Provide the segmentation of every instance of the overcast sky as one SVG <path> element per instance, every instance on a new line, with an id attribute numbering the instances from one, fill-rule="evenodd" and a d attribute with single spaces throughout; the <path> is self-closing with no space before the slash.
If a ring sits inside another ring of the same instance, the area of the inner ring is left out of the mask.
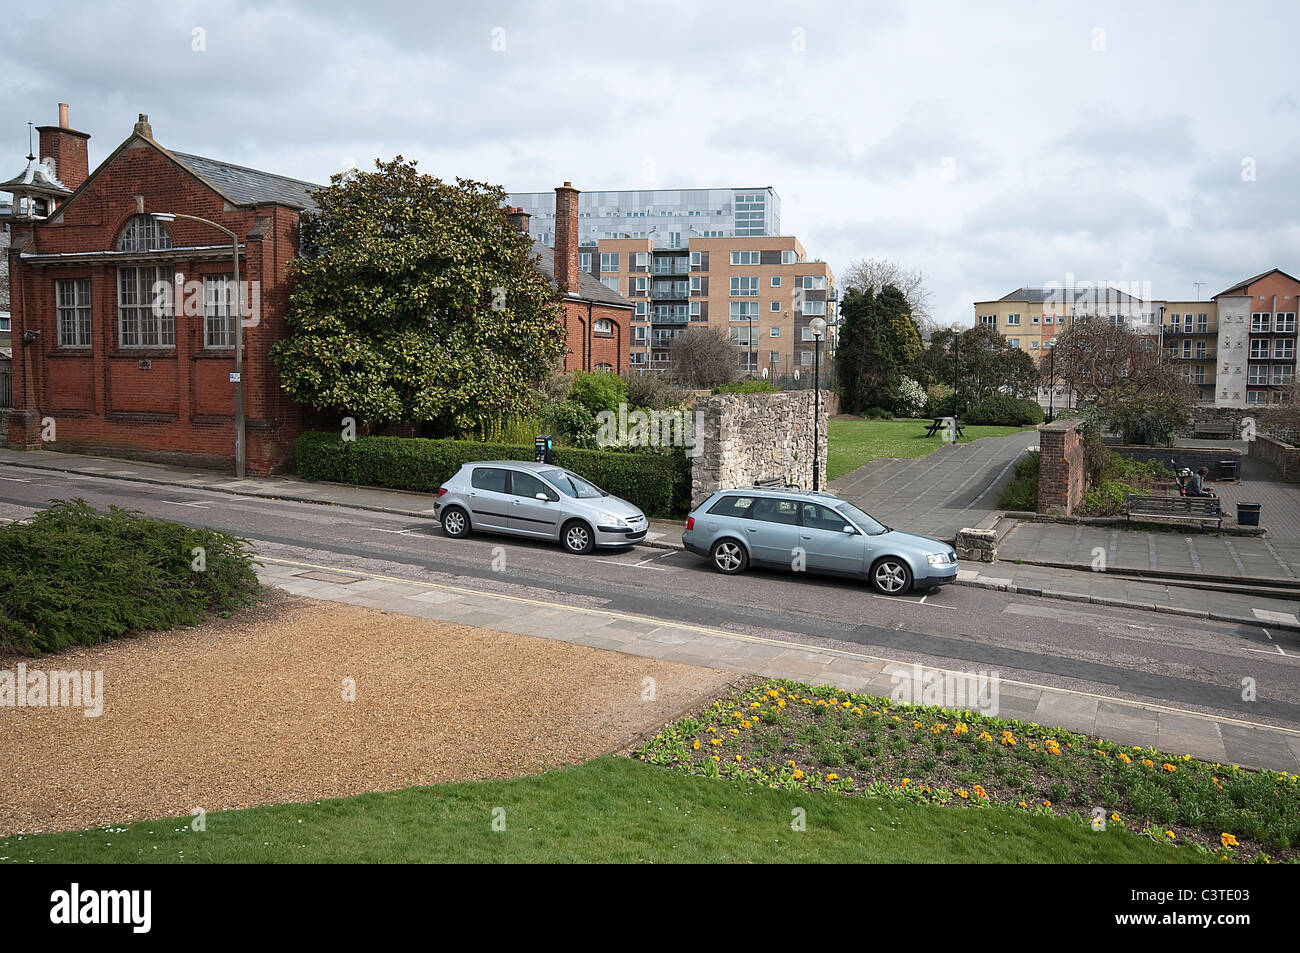
<path id="1" fill-rule="evenodd" d="M 549 190 L 566 179 L 582 190 L 773 185 L 782 199 L 782 228 L 837 271 L 860 257 L 884 257 L 925 272 L 939 321 L 972 323 L 972 304 L 1020 287 L 1068 280 L 1147 282 L 1159 298 L 1206 297 L 1271 266 L 1300 273 L 1300 5 L 1293 2 L 941 3 L 763 2 L 433 3 L 405 6 L 376 2 L 140 3 L 69 0 L 10 8 L 0 29 L 5 65 L 0 70 L 0 139 L 9 177 L 23 168 L 28 122 L 54 124 L 59 101 L 71 103 L 72 126 L 89 133 L 92 168 L 129 135 L 137 113 L 149 113 L 156 139 L 164 146 L 323 183 L 333 171 L 401 153 L 438 177 L 486 179 L 514 191 Z"/>

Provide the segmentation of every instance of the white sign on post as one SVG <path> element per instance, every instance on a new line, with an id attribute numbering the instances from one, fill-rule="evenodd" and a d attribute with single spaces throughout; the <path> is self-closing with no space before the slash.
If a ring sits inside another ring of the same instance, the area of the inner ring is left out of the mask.
<path id="1" fill-rule="evenodd" d="M 241 379 L 240 373 L 236 372 L 231 372 L 229 376 L 229 381 L 232 383 L 239 383 Z"/>

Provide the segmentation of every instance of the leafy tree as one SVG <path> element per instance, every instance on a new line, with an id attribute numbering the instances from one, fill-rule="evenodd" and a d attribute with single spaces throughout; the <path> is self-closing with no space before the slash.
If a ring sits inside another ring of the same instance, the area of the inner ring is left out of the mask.
<path id="1" fill-rule="evenodd" d="M 956 409 L 958 413 L 994 394 L 1003 393 L 1016 397 L 1032 397 L 1037 391 L 1038 373 L 1032 357 L 1010 345 L 991 328 L 981 326 L 957 332 L 951 329 L 943 329 L 935 332 L 917 364 L 920 375 L 927 383 L 957 388 Z M 953 349 L 957 349 L 955 369 Z"/>
<path id="2" fill-rule="evenodd" d="M 304 254 L 290 266 L 296 281 L 287 316 L 290 335 L 272 349 L 287 393 L 298 402 L 357 416 L 371 424 L 436 422 L 447 430 L 464 430 L 482 419 L 511 417 L 530 411 L 531 385 L 543 379 L 566 348 L 557 294 L 535 266 L 530 240 L 511 226 L 500 211 L 506 194 L 502 188 L 462 178 L 451 184 L 416 171 L 416 163 L 398 156 L 391 162 L 376 161 L 376 171 L 331 176 L 331 184 L 316 193 L 318 210 L 301 224 Z"/>
<path id="3" fill-rule="evenodd" d="M 1137 384 L 1126 384 L 1111 388 L 1100 395 L 1098 403 L 1102 416 L 1120 432 L 1125 443 L 1155 446 L 1172 446 L 1176 433 L 1190 425 L 1192 417 L 1190 405 L 1185 394 L 1179 391 L 1150 391 Z"/>
<path id="4" fill-rule="evenodd" d="M 670 351 L 670 363 L 674 380 L 683 386 L 702 389 L 715 387 L 733 381 L 739 374 L 737 348 L 721 328 L 707 327 L 689 327 L 673 339 Z"/>

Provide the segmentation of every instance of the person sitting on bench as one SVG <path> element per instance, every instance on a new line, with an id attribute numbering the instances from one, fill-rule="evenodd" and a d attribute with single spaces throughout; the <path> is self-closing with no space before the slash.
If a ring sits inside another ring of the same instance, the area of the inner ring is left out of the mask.
<path id="1" fill-rule="evenodd" d="M 1214 491 L 1205 487 L 1204 481 L 1209 472 L 1207 467 L 1202 466 L 1194 473 L 1189 478 L 1185 492 L 1186 496 L 1201 497 L 1212 497 L 1216 495 Z"/>

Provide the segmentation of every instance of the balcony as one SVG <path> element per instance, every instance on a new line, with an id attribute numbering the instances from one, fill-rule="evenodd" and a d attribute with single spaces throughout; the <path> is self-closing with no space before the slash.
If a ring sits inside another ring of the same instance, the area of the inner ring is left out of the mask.
<path id="1" fill-rule="evenodd" d="M 1188 361 L 1199 361 L 1212 360 L 1216 358 L 1216 349 L 1212 348 L 1207 348 L 1188 352 L 1169 350 L 1166 351 L 1166 357 L 1171 360 Z"/>
<path id="2" fill-rule="evenodd" d="M 681 314 L 663 315 L 657 314 L 652 317 L 652 323 L 658 325 L 684 325 L 689 323 L 690 319 L 689 315 L 685 314 Z"/>
<path id="3" fill-rule="evenodd" d="M 662 300 L 683 300 L 689 297 L 689 282 L 653 282 L 651 292 L 652 298 Z"/>

